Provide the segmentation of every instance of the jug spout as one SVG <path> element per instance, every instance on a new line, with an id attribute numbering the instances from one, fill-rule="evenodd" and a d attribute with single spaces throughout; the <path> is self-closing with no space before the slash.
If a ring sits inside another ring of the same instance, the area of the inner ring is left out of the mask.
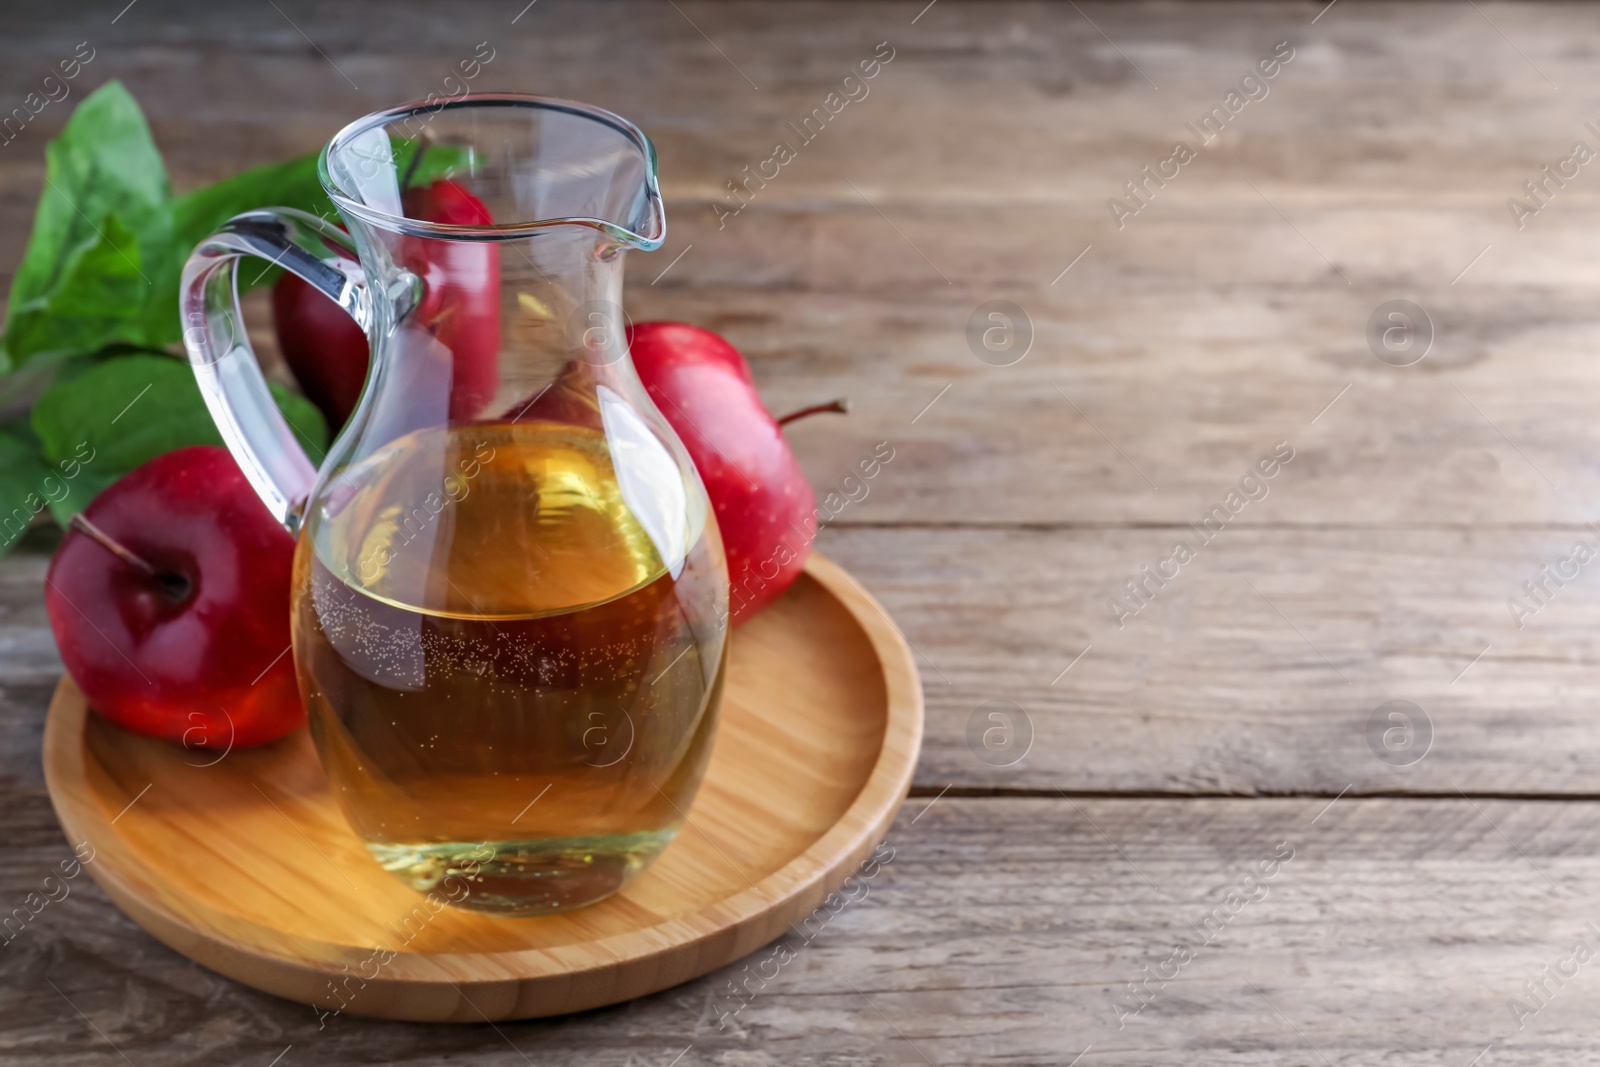
<path id="1" fill-rule="evenodd" d="M 371 115 L 344 128 L 326 147 L 318 164 L 322 180 L 340 212 L 374 228 L 422 238 L 492 242 L 523 239 L 553 227 L 569 226 L 597 230 L 603 245 L 644 250 L 660 248 L 666 234 L 653 145 L 637 127 L 614 113 L 574 102 L 520 94 L 496 94 L 405 105 Z M 483 210 L 463 209 L 431 218 L 405 195 L 408 189 L 427 186 L 441 174 L 470 193 Z"/>

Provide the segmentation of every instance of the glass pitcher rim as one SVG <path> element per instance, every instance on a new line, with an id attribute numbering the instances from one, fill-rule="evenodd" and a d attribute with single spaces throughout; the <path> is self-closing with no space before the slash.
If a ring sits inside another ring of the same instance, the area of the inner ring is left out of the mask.
<path id="1" fill-rule="evenodd" d="M 593 228 L 637 250 L 652 251 L 661 247 L 665 239 L 665 215 L 657 177 L 658 163 L 655 145 L 635 124 L 607 109 L 567 99 L 525 93 L 489 92 L 471 93 L 436 101 L 417 100 L 376 111 L 350 122 L 335 134 L 318 154 L 317 171 L 320 184 L 338 209 L 368 224 L 402 235 L 457 240 L 495 242 L 525 238 L 556 227 L 577 225 Z M 599 122 L 621 133 L 640 150 L 646 163 L 645 188 L 650 210 L 651 232 L 642 234 L 610 221 L 586 216 L 572 216 L 515 222 L 508 224 L 463 225 L 432 222 L 383 212 L 349 195 L 332 177 L 329 161 L 332 154 L 348 146 L 357 137 L 373 129 L 413 117 L 472 107 L 485 108 L 532 108 L 559 111 Z"/>

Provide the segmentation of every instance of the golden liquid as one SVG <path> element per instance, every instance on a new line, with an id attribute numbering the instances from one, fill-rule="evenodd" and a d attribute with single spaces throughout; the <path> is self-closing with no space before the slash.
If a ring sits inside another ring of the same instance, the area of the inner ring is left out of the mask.
<path id="1" fill-rule="evenodd" d="M 330 482 L 302 533 L 295 561 L 294 654 L 317 746 L 338 802 L 379 861 L 422 890 L 456 874 L 471 884 L 465 906 L 525 915 L 582 906 L 613 892 L 669 843 L 685 815 L 706 763 L 722 682 L 725 598 L 715 529 L 680 488 L 646 500 L 643 476 L 618 472 L 607 436 L 595 429 L 536 422 L 421 431 L 396 441 Z M 660 478 L 662 452 L 643 474 Z"/>

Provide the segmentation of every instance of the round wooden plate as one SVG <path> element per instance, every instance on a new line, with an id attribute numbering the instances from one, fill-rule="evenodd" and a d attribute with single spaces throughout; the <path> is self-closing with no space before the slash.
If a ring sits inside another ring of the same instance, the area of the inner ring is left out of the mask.
<path id="1" fill-rule="evenodd" d="M 909 787 L 920 744 L 923 716 L 920 682 L 910 652 L 886 612 L 839 566 L 813 555 L 802 578 L 771 608 L 735 632 L 719 731 L 706 777 L 680 836 L 656 863 L 621 893 L 595 906 L 565 915 L 511 919 L 445 907 L 437 911 L 377 865 L 337 810 L 305 730 L 270 745 L 218 755 L 128 734 L 91 713 L 71 678 L 63 678 L 50 708 L 43 745 L 48 791 L 70 843 L 88 842 L 95 852 L 86 869 L 123 911 L 164 943 L 215 971 L 276 995 L 354 1014 L 420 1021 L 481 1021 L 539 1017 L 598 1007 L 660 990 L 716 969 L 777 938 L 811 911 L 859 865 L 886 831 Z"/>

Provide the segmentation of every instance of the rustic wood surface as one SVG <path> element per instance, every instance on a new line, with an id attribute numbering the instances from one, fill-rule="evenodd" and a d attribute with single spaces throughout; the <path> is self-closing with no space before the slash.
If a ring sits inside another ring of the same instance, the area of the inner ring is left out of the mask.
<path id="1" fill-rule="evenodd" d="M 479 85 L 566 95 L 611 107 L 643 125 L 661 148 L 668 245 L 630 264 L 629 312 L 702 322 L 741 345 L 775 411 L 848 394 L 853 414 L 796 424 L 790 437 L 823 494 L 882 440 L 897 454 L 819 540 L 886 605 L 917 652 L 929 709 L 918 794 L 888 836 L 894 861 L 735 1014 L 744 965 L 620 1007 L 539 1023 L 434 1028 L 342 1018 L 319 1031 L 311 1008 L 252 992 L 196 966 L 143 934 L 85 879 L 0 948 L 0 1059 L 21 1064 L 569 1063 L 622 1065 L 1104 1064 L 1542 1064 L 1591 1060 L 1600 989 L 1574 945 L 1599 955 L 1600 799 L 1600 594 L 1587 567 L 1519 625 L 1505 603 L 1596 531 L 1600 317 L 1600 184 L 1587 166 L 1519 229 L 1505 202 L 1595 134 L 1600 6 L 1498 3 L 1170 4 L 574 2 L 250 4 L 114 0 L 91 11 L 29 2 L 0 15 L 0 107 L 10 108 L 83 39 L 98 49 L 79 86 L 122 77 L 145 105 L 180 190 L 321 143 L 348 118 L 428 92 L 481 40 L 497 50 Z M 38 755 L 45 708 L 59 670 L 38 594 L 51 540 L 40 534 L 0 565 L 0 813 L 11 860 L 0 869 L 0 911 L 20 905 L 69 851 L 46 801 Z M 1295 58 L 1121 229 L 1106 205 L 1283 40 Z M 1120 627 L 1104 601 L 1161 558 L 1280 441 L 1295 457 L 1139 614 Z M 717 220 L 727 189 L 885 40 L 895 59 L 737 215 Z M 42 179 L 42 146 L 66 113 L 54 104 L 0 154 L 0 268 L 19 256 Z M 1390 367 L 1368 349 L 1368 317 L 1396 298 L 1427 309 L 1435 341 L 1421 363 Z M 1020 363 L 987 365 L 968 347 L 968 318 L 991 299 L 1015 302 L 1030 320 L 1034 344 Z M 1420 761 L 1375 743 L 1370 721 L 1389 700 L 1414 701 L 1431 737 Z M 1014 765 L 967 741 L 993 700 L 1033 742 Z"/>

